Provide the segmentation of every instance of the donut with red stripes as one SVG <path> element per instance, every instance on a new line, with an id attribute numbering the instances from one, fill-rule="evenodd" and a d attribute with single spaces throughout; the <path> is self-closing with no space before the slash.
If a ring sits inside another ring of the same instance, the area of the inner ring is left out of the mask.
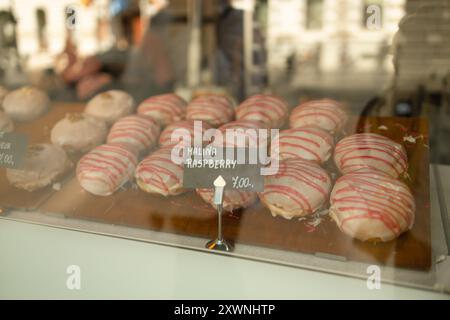
<path id="1" fill-rule="evenodd" d="M 257 201 L 257 195 L 255 192 L 245 191 L 239 191 L 230 189 L 224 191 L 223 202 L 223 210 L 231 212 L 243 208 L 247 208 Z M 215 208 L 217 207 L 214 203 L 214 189 L 197 189 L 197 192 L 202 199 L 207 203 L 208 203 Z"/>
<path id="2" fill-rule="evenodd" d="M 160 132 L 160 127 L 158 123 L 150 117 L 139 115 L 133 115 L 122 118 L 114 123 L 107 138 L 107 143 L 121 143 L 125 145 L 130 145 L 139 152 L 144 151 L 154 146 L 157 142 Z"/>
<path id="3" fill-rule="evenodd" d="M 265 94 L 258 94 L 250 97 L 241 103 L 236 109 L 236 119 L 241 120 L 250 120 L 262 122 L 271 128 L 281 128 L 285 122 L 288 112 L 288 105 L 281 99 L 273 95 Z"/>
<path id="4" fill-rule="evenodd" d="M 331 187 L 331 180 L 327 172 L 316 163 L 296 158 L 280 161 L 278 174 L 265 177 L 264 187 L 264 191 L 258 194 L 261 201 L 271 212 L 273 216 L 281 216 L 287 219 L 291 219 L 297 217 L 302 217 L 313 213 L 324 206 L 328 198 Z"/>
<path id="5" fill-rule="evenodd" d="M 145 100 L 139 105 L 137 110 L 138 114 L 150 116 L 158 122 L 161 126 L 165 126 L 170 124 L 184 119 L 185 118 L 187 102 L 177 95 L 172 93 L 157 95 L 149 98 Z"/>
<path id="6" fill-rule="evenodd" d="M 133 177 L 134 170 L 137 164 L 137 155 L 120 144 L 105 144 L 97 147 L 82 157 L 78 163 L 76 171 L 77 178 L 81 187 L 90 193 L 100 196 L 109 196 L 115 192 Z"/>
<path id="7" fill-rule="evenodd" d="M 265 123 L 259 121 L 251 120 L 236 120 L 223 125 L 218 129 L 222 132 L 223 141 L 215 143 L 214 145 L 219 145 L 229 147 L 248 147 L 253 146 L 257 147 L 260 141 L 267 141 L 268 139 L 267 135 L 259 135 L 259 129 L 270 129 Z M 241 140 L 243 140 L 244 146 L 239 145 Z"/>
<path id="8" fill-rule="evenodd" d="M 338 142 L 335 149 L 334 160 L 341 173 L 345 174 L 356 171 L 363 168 L 369 168 L 373 170 L 386 173 L 395 178 L 407 172 L 408 168 L 408 161 L 406 152 L 403 146 L 382 135 L 371 133 L 359 133 L 347 137 Z"/>
<path id="9" fill-rule="evenodd" d="M 196 97 L 188 104 L 186 114 L 186 118 L 189 120 L 201 120 L 207 122 L 214 127 L 218 127 L 233 120 L 234 118 L 234 107 L 231 101 L 227 97 L 220 95 L 209 94 Z"/>
<path id="10" fill-rule="evenodd" d="M 365 169 L 352 173 L 343 176 L 338 179 L 332 191 L 330 201 L 331 205 L 329 213 L 332 218 L 337 224 L 340 230 L 351 237 L 364 241 L 389 241 L 394 239 L 404 232 L 412 228 L 415 217 L 415 204 L 413 196 L 407 186 L 402 182 L 383 173 Z"/>
<path id="11" fill-rule="evenodd" d="M 169 145 L 161 148 L 151 154 L 138 164 L 135 173 L 136 182 L 141 189 L 147 193 L 158 194 L 165 196 L 181 194 L 186 191 L 183 187 L 183 164 L 178 164 L 173 161 L 171 157 L 172 153 L 173 145 Z"/>
<path id="12" fill-rule="evenodd" d="M 304 128 L 295 128 L 281 131 L 278 137 L 278 147 L 274 148 L 275 154 L 281 160 L 292 158 L 299 158 L 315 162 L 321 164 L 327 161 L 330 157 L 333 151 L 333 137 L 328 132 L 318 128 L 310 127 L 306 127 Z"/>
<path id="13" fill-rule="evenodd" d="M 201 126 L 199 124 L 196 128 L 195 125 L 194 120 L 185 120 L 176 122 L 169 125 L 163 130 L 159 138 L 159 144 L 162 146 L 171 145 L 169 144 L 177 143 L 181 138 L 185 141 L 190 140 L 192 146 L 194 141 L 194 133 L 198 136 L 203 137 L 204 131 L 213 128 L 206 122 L 202 121 L 198 121 Z M 180 130 L 180 134 L 173 138 L 177 140 L 172 142 L 172 135 L 176 130 Z"/>
<path id="14" fill-rule="evenodd" d="M 301 104 L 292 110 L 290 117 L 290 128 L 304 127 L 308 127 L 312 126 L 321 128 L 333 134 L 340 132 L 347 122 L 348 118 L 343 106 L 340 102 L 329 99 L 323 99 L 319 100 L 313 100 Z"/>

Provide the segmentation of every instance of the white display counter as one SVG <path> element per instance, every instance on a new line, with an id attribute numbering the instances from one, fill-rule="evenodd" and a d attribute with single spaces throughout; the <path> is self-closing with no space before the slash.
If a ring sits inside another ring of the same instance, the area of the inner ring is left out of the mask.
<path id="1" fill-rule="evenodd" d="M 368 290 L 366 265 L 332 260 L 310 255 L 282 253 L 276 251 L 247 246 L 237 246 L 233 256 L 214 254 L 202 250 L 204 239 L 188 238 L 129 228 L 103 225 L 28 212 L 12 212 L 0 220 L 0 298 L 42 298 L 85 299 L 95 298 L 156 299 L 343 299 L 351 298 L 362 299 L 450 299 L 449 291 L 450 283 L 450 261 L 443 231 L 433 232 L 433 269 L 426 275 L 406 270 L 381 268 L 382 285 L 380 289 Z M 432 231 L 439 227 L 436 223 L 441 223 L 442 205 L 450 205 L 450 167 L 439 166 L 438 171 L 442 185 L 437 193 L 433 167 L 431 171 Z M 70 290 L 67 286 L 69 275 L 66 270 L 72 265 L 80 267 L 80 290 Z M 445 196 L 444 203 L 439 203 L 438 193 Z M 84 231 L 65 230 L 64 228 L 84 230 Z M 389 282 L 402 283 L 394 286 Z"/>

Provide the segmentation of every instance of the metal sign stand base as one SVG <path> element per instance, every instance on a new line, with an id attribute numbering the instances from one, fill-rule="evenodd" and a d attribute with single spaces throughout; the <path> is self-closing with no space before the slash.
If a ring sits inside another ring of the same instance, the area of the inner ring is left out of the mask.
<path id="1" fill-rule="evenodd" d="M 206 246 L 207 249 L 221 251 L 227 252 L 231 252 L 233 250 L 233 246 L 230 244 L 225 240 L 215 239 L 217 240 L 212 240 L 207 243 Z"/>

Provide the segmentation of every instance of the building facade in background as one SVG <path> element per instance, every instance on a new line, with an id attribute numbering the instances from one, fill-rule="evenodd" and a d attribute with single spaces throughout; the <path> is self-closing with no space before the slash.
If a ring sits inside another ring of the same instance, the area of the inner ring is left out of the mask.
<path id="1" fill-rule="evenodd" d="M 269 64 L 272 69 L 282 68 L 293 59 L 298 68 L 311 69 L 317 72 L 331 72 L 345 70 L 371 71 L 392 68 L 392 64 L 385 59 L 394 35 L 398 29 L 398 23 L 406 13 L 404 9 L 406 0 L 268 0 L 267 46 L 269 51 Z"/>
<path id="2" fill-rule="evenodd" d="M 0 0 L 0 11 L 8 10 L 12 10 L 17 20 L 17 43 L 20 54 L 24 56 L 32 56 L 36 54 L 45 53 L 52 55 L 59 53 L 63 50 L 67 34 L 67 26 L 75 21 L 73 32 L 74 39 L 81 54 L 88 55 L 110 46 L 113 39 L 111 34 L 109 34 L 107 28 L 102 28 L 108 16 L 109 8 L 109 0 L 98 0 L 94 1 L 88 6 L 82 3 L 86 1 L 68 0 L 59 0 L 55 1 L 41 0 Z M 69 22 L 67 17 L 72 16 L 74 11 L 70 9 L 75 9 L 76 14 Z"/>
<path id="3" fill-rule="evenodd" d="M 311 70 L 317 73 L 354 70 L 371 72 L 382 70 L 392 71 L 391 59 L 386 59 L 393 36 L 398 29 L 398 24 L 405 13 L 405 0 L 257 0 L 256 3 L 264 3 L 265 10 L 260 10 L 265 17 L 259 17 L 266 25 L 265 37 L 268 56 L 268 70 L 283 70 L 292 66 L 301 70 Z M 0 10 L 12 10 L 18 20 L 17 28 L 18 48 L 21 55 L 30 57 L 43 52 L 54 55 L 62 51 L 67 35 L 67 7 L 75 8 L 77 12 L 74 37 L 81 54 L 86 55 L 105 50 L 113 45 L 115 40 L 108 22 L 111 7 L 110 0 L 83 1 L 75 0 L 0 0 Z M 367 22 L 373 21 L 373 15 L 380 14 L 380 26 L 375 28 L 368 26 Z M 373 11 L 374 6 L 379 9 L 378 13 Z"/>

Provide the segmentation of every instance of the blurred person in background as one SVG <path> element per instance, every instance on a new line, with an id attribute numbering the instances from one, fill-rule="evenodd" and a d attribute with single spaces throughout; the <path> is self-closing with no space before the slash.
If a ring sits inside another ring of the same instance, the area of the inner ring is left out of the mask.
<path id="1" fill-rule="evenodd" d="M 124 17 L 133 8 L 132 3 L 128 0 L 110 0 L 110 5 L 109 9 L 111 20 L 112 30 L 116 40 L 114 46 L 105 52 L 96 55 L 85 57 L 79 55 L 74 36 L 74 30 L 76 26 L 76 20 L 72 25 L 66 22 L 66 42 L 65 47 L 62 53 L 56 57 L 55 66 L 56 71 L 67 85 L 75 90 L 76 98 L 83 100 L 91 97 L 101 90 L 106 90 L 115 85 L 114 81 L 118 78 L 123 70 L 123 66 L 126 60 L 126 49 L 128 42 L 126 35 L 126 27 L 121 25 L 129 23 Z M 67 22 L 75 16 L 74 9 L 67 7 L 65 10 Z M 95 0 L 81 0 L 83 6 L 91 6 Z"/>
<path id="2" fill-rule="evenodd" d="M 168 11 L 169 0 L 140 0 L 141 23 L 144 29 L 142 32 L 143 36 L 139 46 L 135 47 L 128 59 L 127 69 L 122 80 L 126 89 L 139 101 L 144 99 L 151 95 L 173 91 L 175 80 L 173 64 L 170 58 L 173 54 L 171 51 L 171 39 L 168 30 L 173 18 Z"/>
<path id="3" fill-rule="evenodd" d="M 234 96 L 239 101 L 243 100 L 249 93 L 245 93 L 244 76 L 245 69 L 244 62 L 244 12 L 241 0 L 220 0 L 220 11 L 217 26 L 217 45 L 218 49 L 217 60 L 216 80 L 218 85 L 227 87 Z M 264 89 L 268 82 L 266 66 L 267 62 L 267 56 L 264 43 L 264 36 L 259 21 L 253 17 L 253 29 L 252 58 L 253 68 L 247 72 L 252 72 L 252 81 L 252 85 L 260 90 Z M 253 73 L 256 68 L 260 71 L 256 74 Z"/>
<path id="4" fill-rule="evenodd" d="M 218 69 L 216 73 L 217 82 L 219 86 L 228 87 L 234 96 L 240 101 L 244 98 L 245 94 L 244 90 L 244 55 L 243 32 L 243 21 L 244 15 L 243 10 L 235 9 L 231 0 L 220 0 L 220 13 L 218 18 L 217 31 L 217 45 L 218 49 L 217 64 Z"/>
<path id="5" fill-rule="evenodd" d="M 171 20 L 170 16 L 167 12 L 168 0 L 110 0 L 110 12 L 112 28 L 116 41 L 114 46 L 105 52 L 93 56 L 85 57 L 79 56 L 73 40 L 73 31 L 67 27 L 67 35 L 66 46 L 63 53 L 58 57 L 56 65 L 62 78 L 66 84 L 75 89 L 77 98 L 83 100 L 88 99 L 100 91 L 117 88 L 126 90 L 139 101 L 152 94 L 169 91 L 173 88 L 174 79 L 169 58 L 167 43 L 168 39 L 167 28 Z M 135 21 L 141 19 L 143 39 L 136 39 Z M 83 0 L 83 5 L 90 6 L 96 0 Z"/>

